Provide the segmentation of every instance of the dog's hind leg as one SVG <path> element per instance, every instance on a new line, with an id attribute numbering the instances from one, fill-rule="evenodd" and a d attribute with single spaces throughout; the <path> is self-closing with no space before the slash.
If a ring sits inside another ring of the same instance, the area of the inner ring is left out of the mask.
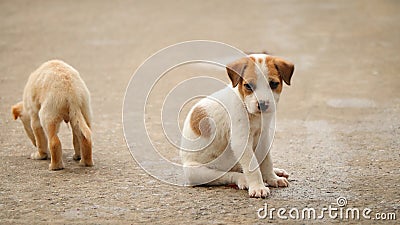
<path id="1" fill-rule="evenodd" d="M 44 131 L 41 125 L 40 120 L 37 114 L 34 114 L 31 118 L 31 126 L 36 140 L 37 152 L 31 154 L 31 159 L 41 160 L 46 159 L 47 159 L 48 155 L 48 145 L 46 136 Z"/>
<path id="2" fill-rule="evenodd" d="M 220 185 L 235 184 L 240 189 L 248 189 L 248 186 L 245 175 L 243 173 L 237 172 L 224 172 L 224 174 L 222 176 L 215 180 L 207 184 L 210 185 Z"/>
<path id="3" fill-rule="evenodd" d="M 59 129 L 60 123 L 62 121 L 53 120 L 49 120 L 45 122 L 45 129 L 48 136 L 50 153 L 51 155 L 51 162 L 49 166 L 50 171 L 51 170 L 60 170 L 64 168 L 62 157 L 62 148 L 60 140 L 57 134 Z"/>
<path id="4" fill-rule="evenodd" d="M 80 132 L 73 128 L 72 127 L 73 139 L 73 144 L 75 152 L 75 153 L 73 157 L 73 159 L 77 161 L 81 159 L 81 150 L 80 141 L 78 137 L 78 133 Z"/>
<path id="5" fill-rule="evenodd" d="M 82 133 L 82 131 L 80 127 L 81 126 L 76 124 L 72 126 L 73 134 L 73 141 L 74 145 L 75 153 L 73 157 L 74 160 L 79 160 L 80 158 L 80 164 L 84 166 L 93 166 L 92 153 L 92 145 L 91 141 L 90 132 L 87 133 L 86 136 Z"/>
<path id="6" fill-rule="evenodd" d="M 82 156 L 80 163 L 80 165 L 85 166 L 93 166 L 94 164 L 92 158 L 92 145 L 91 138 L 82 135 L 82 141 L 80 142 L 81 146 L 81 150 Z"/>
<path id="7" fill-rule="evenodd" d="M 81 156 L 80 165 L 85 166 L 93 166 L 92 153 L 92 144 L 91 137 L 90 122 L 85 120 L 84 116 L 83 116 L 81 111 L 77 111 L 74 115 L 75 117 L 71 119 L 71 126 L 73 130 L 74 142 L 75 153 L 74 158 L 74 160 L 76 155 L 77 157 L 77 150 L 79 153 L 80 158 Z M 76 148 L 79 144 L 80 151 Z M 78 143 L 75 142 L 78 141 Z"/>
<path id="8" fill-rule="evenodd" d="M 186 179 L 186 185 L 193 186 L 206 184 L 204 185 L 224 185 L 235 184 L 241 189 L 247 189 L 248 187 L 244 174 L 239 172 L 227 172 L 219 170 L 209 168 L 203 165 L 199 166 L 184 166 L 184 170 Z"/>

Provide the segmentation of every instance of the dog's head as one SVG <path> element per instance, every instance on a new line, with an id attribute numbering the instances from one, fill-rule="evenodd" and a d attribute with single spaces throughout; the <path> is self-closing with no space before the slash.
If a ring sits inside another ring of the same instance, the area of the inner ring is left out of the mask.
<path id="1" fill-rule="evenodd" d="M 252 114 L 258 114 L 262 112 L 267 112 L 273 110 L 271 107 L 274 99 L 276 104 L 278 103 L 280 94 L 282 92 L 283 82 L 289 85 L 294 69 L 294 65 L 286 60 L 276 57 L 264 54 L 252 54 L 247 57 L 235 61 L 227 65 L 227 72 L 233 87 L 237 89 L 245 105 L 248 112 Z"/>
<path id="2" fill-rule="evenodd" d="M 12 106 L 11 110 L 14 120 L 18 119 L 19 118 L 22 122 L 26 133 L 32 142 L 34 146 L 36 146 L 36 142 L 34 134 L 31 126 L 31 122 L 30 115 L 25 111 L 23 106 L 23 102 L 20 102 Z"/>

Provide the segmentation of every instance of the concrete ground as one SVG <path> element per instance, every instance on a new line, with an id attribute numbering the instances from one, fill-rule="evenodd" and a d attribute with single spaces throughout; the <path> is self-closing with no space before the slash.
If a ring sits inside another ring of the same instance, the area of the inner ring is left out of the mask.
<path id="1" fill-rule="evenodd" d="M 345 221 L 351 223 L 393 223 L 397 221 L 379 220 L 373 218 L 396 214 L 398 221 L 400 205 L 400 77 L 398 73 L 400 69 L 400 3 L 396 1 L 297 1 L 139 1 L 0 1 L 0 161 L 0 224 L 72 223 L 85 224 L 145 224 L 177 223 L 251 224 L 300 222 L 305 223 L 318 223 L 322 220 L 283 220 L 275 214 L 273 218 L 259 219 L 256 211 L 267 204 L 269 208 L 301 209 L 312 207 L 319 211 L 328 206 L 337 207 L 336 202 L 339 197 L 347 198 L 347 205 L 341 208 L 371 209 L 371 220 L 333 219 L 326 213 L 323 221 L 330 223 Z M 270 197 L 263 199 L 248 198 L 247 192 L 229 187 L 179 187 L 164 183 L 148 175 L 134 160 L 125 144 L 122 120 L 122 106 L 125 90 L 132 74 L 145 59 L 166 46 L 193 39 L 204 39 L 220 41 L 247 51 L 265 50 L 294 62 L 296 67 L 291 86 L 284 88 L 278 111 L 276 137 L 272 153 L 275 165 L 290 172 L 290 186 L 286 188 L 272 188 Z M 13 121 L 9 108 L 21 99 L 24 85 L 30 73 L 42 63 L 53 58 L 63 59 L 79 70 L 91 93 L 92 99 L 95 167 L 81 168 L 71 159 L 73 154 L 71 136 L 67 127 L 63 125 L 61 132 L 65 166 L 64 170 L 55 172 L 47 170 L 49 161 L 34 161 L 28 158 L 35 149 L 25 135 L 21 123 Z"/>

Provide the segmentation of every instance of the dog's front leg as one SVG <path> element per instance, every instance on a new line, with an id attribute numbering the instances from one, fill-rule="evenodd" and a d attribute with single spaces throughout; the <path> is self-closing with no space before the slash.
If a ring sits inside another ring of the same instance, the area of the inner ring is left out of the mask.
<path id="1" fill-rule="evenodd" d="M 31 128 L 33 131 L 36 142 L 35 145 L 37 148 L 37 152 L 31 154 L 31 159 L 41 160 L 46 159 L 47 159 L 48 155 L 48 145 L 46 136 L 44 131 L 41 125 L 39 117 L 35 115 L 31 117 Z"/>
<path id="2" fill-rule="evenodd" d="M 270 192 L 268 187 L 265 186 L 263 181 L 262 174 L 258 165 L 255 169 L 251 168 L 250 163 L 254 155 L 254 153 L 252 147 L 252 141 L 249 140 L 244 150 L 244 152 L 240 151 L 240 147 L 233 144 L 232 147 L 235 154 L 235 155 L 240 157 L 238 154 L 243 153 L 240 159 L 239 162 L 244 172 L 248 188 L 248 192 L 250 197 L 260 197 L 264 198 L 268 196 Z"/>
<path id="3" fill-rule="evenodd" d="M 270 122 L 272 121 L 267 121 L 265 128 L 262 131 L 258 140 L 257 139 L 258 143 L 256 148 L 255 153 L 257 160 L 257 162 L 261 162 L 260 167 L 263 179 L 269 186 L 278 187 L 287 187 L 288 183 L 287 179 L 289 175 L 283 169 L 273 168 L 273 164 L 270 149 L 272 144 L 272 140 L 273 136 L 269 132 Z"/>
<path id="4" fill-rule="evenodd" d="M 262 173 L 264 181 L 269 185 L 275 187 L 287 187 L 289 184 L 286 178 L 277 176 L 276 173 L 275 169 L 273 168 L 273 164 L 270 151 L 268 152 L 266 157 L 265 158 L 262 162 L 260 166 Z"/>

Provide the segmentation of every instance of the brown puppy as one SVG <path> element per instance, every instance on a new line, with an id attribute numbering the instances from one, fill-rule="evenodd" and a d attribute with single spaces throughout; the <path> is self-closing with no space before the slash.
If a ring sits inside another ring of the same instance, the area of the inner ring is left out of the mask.
<path id="1" fill-rule="evenodd" d="M 80 160 L 80 164 L 86 166 L 93 166 L 92 158 L 91 121 L 90 94 L 84 82 L 77 71 L 72 67 L 64 62 L 59 60 L 51 60 L 43 64 L 31 74 L 25 87 L 23 95 L 23 100 L 12 107 L 12 112 L 14 119 L 20 118 L 23 124 L 27 135 L 35 146 L 38 148 L 38 152 L 30 154 L 32 159 L 47 159 L 48 155 L 48 149 L 50 149 L 51 158 L 51 162 L 49 166 L 49 170 L 59 170 L 64 168 L 62 157 L 62 152 L 61 143 L 57 135 L 61 121 L 70 122 L 73 134 L 73 142 L 75 153 L 73 157 L 74 160 Z"/>

